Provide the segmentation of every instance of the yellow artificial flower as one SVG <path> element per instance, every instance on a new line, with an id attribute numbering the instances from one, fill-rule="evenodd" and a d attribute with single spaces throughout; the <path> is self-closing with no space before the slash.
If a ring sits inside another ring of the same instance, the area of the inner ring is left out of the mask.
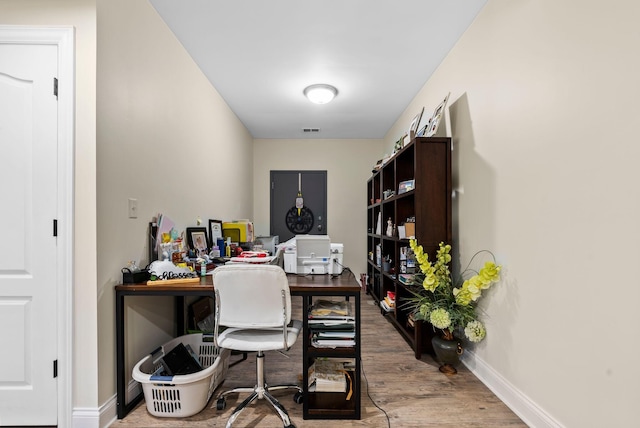
<path id="1" fill-rule="evenodd" d="M 428 260 L 428 255 L 423 253 L 424 254 L 416 255 L 416 260 L 422 268 L 423 265 L 424 266 L 430 266 L 430 264 Z"/>
<path id="2" fill-rule="evenodd" d="M 423 288 L 428 291 L 434 291 L 436 288 L 438 284 L 437 280 L 435 275 L 431 274 L 426 274 L 423 283 Z"/>
<path id="3" fill-rule="evenodd" d="M 451 250 L 451 246 L 447 244 L 448 245 L 444 245 L 441 241 L 440 246 L 437 255 L 438 263 L 444 265 L 445 265 L 451 262 L 451 255 L 449 254 Z"/>
<path id="4" fill-rule="evenodd" d="M 457 304 L 461 305 L 462 306 L 467 306 L 471 303 L 472 299 L 471 298 L 471 294 L 467 291 L 469 290 L 454 288 L 453 291 L 454 296 Z"/>
<path id="5" fill-rule="evenodd" d="M 482 284 L 481 288 L 485 289 L 489 288 L 492 283 L 499 280 L 499 273 L 501 269 L 500 267 L 495 265 L 495 263 L 491 262 L 486 262 L 484 266 L 480 271 L 479 274 Z"/>

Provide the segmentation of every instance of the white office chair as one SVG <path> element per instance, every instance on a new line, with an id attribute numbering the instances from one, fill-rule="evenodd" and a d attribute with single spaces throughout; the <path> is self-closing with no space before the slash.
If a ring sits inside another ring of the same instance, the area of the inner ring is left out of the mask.
<path id="1" fill-rule="evenodd" d="M 298 404 L 302 402 L 302 389 L 294 384 L 289 385 L 267 386 L 264 375 L 264 352 L 274 350 L 281 351 L 288 350 L 296 341 L 302 326 L 302 320 L 291 320 L 291 299 L 287 277 L 283 269 L 274 265 L 255 265 L 233 264 L 219 267 L 213 270 L 213 282 L 216 296 L 214 338 L 219 347 L 244 352 L 257 352 L 256 369 L 257 384 L 252 388 L 238 388 L 220 393 L 217 400 L 217 410 L 223 410 L 226 406 L 226 395 L 238 392 L 251 392 L 250 396 L 237 406 L 225 426 L 230 427 L 244 408 L 257 399 L 267 399 L 281 418 L 285 427 L 294 427 L 286 410 L 270 393 L 275 390 L 292 389 L 297 390 L 294 399 Z M 225 331 L 218 331 L 222 327 L 226 327 Z"/>

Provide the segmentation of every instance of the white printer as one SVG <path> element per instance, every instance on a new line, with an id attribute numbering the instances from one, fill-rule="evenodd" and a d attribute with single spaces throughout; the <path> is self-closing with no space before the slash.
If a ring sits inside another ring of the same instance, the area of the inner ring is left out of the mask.
<path id="1" fill-rule="evenodd" d="M 286 273 L 307 274 L 341 274 L 343 267 L 343 244 L 339 243 L 331 243 L 330 239 L 328 235 L 298 235 L 279 246 L 280 250 L 284 252 L 284 269 Z"/>

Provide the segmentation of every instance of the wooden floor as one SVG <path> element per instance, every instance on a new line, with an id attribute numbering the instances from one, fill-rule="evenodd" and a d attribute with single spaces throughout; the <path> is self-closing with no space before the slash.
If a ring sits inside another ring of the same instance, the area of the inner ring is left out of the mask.
<path id="1" fill-rule="evenodd" d="M 363 295 L 362 304 L 362 420 L 302 420 L 302 406 L 294 403 L 292 393 L 286 392 L 274 394 L 286 408 L 294 424 L 298 427 L 418 427 L 527 427 L 524 423 L 461 364 L 457 375 L 449 376 L 440 373 L 437 365 L 429 355 L 424 355 L 421 360 L 416 360 L 411 349 L 390 323 L 385 320 L 371 298 Z M 253 386 L 255 382 L 255 358 L 250 354 L 248 360 L 231 368 L 224 383 L 216 392 L 203 411 L 189 418 L 162 418 L 149 415 L 144 401 L 124 418 L 113 423 L 111 428 L 144 427 L 224 427 L 228 417 L 236 406 L 245 396 L 232 395 L 228 397 L 226 410 L 217 412 L 215 398 L 219 391 L 238 386 Z M 265 365 L 266 376 L 270 384 L 300 382 L 302 365 L 301 339 L 289 352 L 290 359 L 276 352 L 267 353 Z M 266 402 L 259 400 L 242 412 L 234 424 L 238 427 L 283 427 L 280 419 Z M 294 298 L 294 316 L 300 317 L 301 307 L 300 298 Z"/>

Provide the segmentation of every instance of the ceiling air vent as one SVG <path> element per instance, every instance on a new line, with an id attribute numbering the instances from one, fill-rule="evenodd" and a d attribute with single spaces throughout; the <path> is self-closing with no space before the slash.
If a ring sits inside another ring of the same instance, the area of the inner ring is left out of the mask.
<path id="1" fill-rule="evenodd" d="M 306 133 L 318 133 L 320 131 L 319 128 L 303 128 L 303 132 Z"/>

